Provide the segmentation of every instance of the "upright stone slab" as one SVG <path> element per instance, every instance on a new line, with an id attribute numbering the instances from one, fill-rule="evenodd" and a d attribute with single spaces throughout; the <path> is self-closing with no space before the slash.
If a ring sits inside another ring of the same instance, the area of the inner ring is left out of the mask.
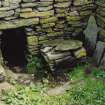
<path id="1" fill-rule="evenodd" d="M 94 51 L 96 45 L 97 39 L 97 37 L 99 29 L 97 26 L 96 21 L 94 16 L 90 16 L 87 27 L 84 31 L 85 37 L 86 43 L 87 41 L 88 52 Z"/>
<path id="2" fill-rule="evenodd" d="M 95 48 L 97 39 L 97 34 L 99 30 L 97 26 L 96 21 L 94 16 L 90 16 L 87 27 L 84 32 L 86 40 L 89 41 L 87 42 L 91 44 L 89 45 L 93 48 Z"/>
<path id="3" fill-rule="evenodd" d="M 96 46 L 96 49 L 93 56 L 94 62 L 95 64 L 99 66 L 103 56 L 105 49 L 105 43 L 100 41 L 99 40 Z M 105 57 L 104 56 L 104 58 L 105 58 Z"/>

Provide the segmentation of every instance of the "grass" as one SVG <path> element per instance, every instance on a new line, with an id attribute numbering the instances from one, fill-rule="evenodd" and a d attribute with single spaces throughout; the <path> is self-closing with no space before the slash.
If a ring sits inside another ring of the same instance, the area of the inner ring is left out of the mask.
<path id="1" fill-rule="evenodd" d="M 68 74 L 69 77 L 71 81 L 76 81 L 71 86 L 70 90 L 66 91 L 63 95 L 54 96 L 50 96 L 46 94 L 46 92 L 49 87 L 49 85 L 47 84 L 38 83 L 35 85 L 32 84 L 28 86 L 24 86 L 22 85 L 16 84 L 16 90 L 13 90 L 9 92 L 3 92 L 3 94 L 1 94 L 1 99 L 5 104 L 6 105 L 105 105 L 105 82 L 100 79 L 105 77 L 99 75 L 97 79 L 97 74 L 102 72 L 94 68 L 92 68 L 92 70 L 91 74 L 87 75 L 86 75 L 85 71 L 88 66 L 89 65 L 85 65 L 83 66 L 79 66 L 75 67 L 73 71 Z"/>

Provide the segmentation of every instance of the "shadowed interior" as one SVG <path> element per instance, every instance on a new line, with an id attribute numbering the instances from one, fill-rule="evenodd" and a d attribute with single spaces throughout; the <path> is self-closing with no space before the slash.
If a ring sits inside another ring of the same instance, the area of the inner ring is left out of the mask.
<path id="1" fill-rule="evenodd" d="M 3 56 L 5 61 L 7 61 L 7 65 L 10 66 L 14 67 L 15 66 L 21 66 L 19 67 L 27 65 L 26 64 L 26 60 L 25 55 L 26 51 L 27 47 L 26 49 L 27 44 L 26 35 L 24 29 L 20 28 L 18 29 L 14 29 L 4 30 L 3 33 L 1 40 L 2 40 L 1 47 Z"/>

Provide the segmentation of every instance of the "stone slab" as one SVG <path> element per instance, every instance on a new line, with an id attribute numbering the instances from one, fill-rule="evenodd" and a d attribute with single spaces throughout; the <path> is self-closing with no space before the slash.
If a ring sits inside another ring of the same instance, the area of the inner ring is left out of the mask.
<path id="1" fill-rule="evenodd" d="M 95 60 L 96 65 L 99 65 L 103 55 L 105 48 L 105 43 L 100 41 L 99 40 L 96 46 L 96 49 L 93 56 L 94 62 Z"/>
<path id="2" fill-rule="evenodd" d="M 33 24 L 38 24 L 39 23 L 39 19 L 37 18 L 34 18 L 30 19 L 17 19 L 9 21 L 4 21 L 0 22 L 0 30 L 3 30 L 8 29 L 21 27 L 26 26 L 35 25 Z"/>

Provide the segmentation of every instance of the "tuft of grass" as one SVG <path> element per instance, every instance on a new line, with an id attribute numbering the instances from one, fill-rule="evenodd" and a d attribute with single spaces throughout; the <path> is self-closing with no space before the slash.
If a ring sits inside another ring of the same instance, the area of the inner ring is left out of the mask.
<path id="1" fill-rule="evenodd" d="M 95 68 L 92 73 L 94 73 L 92 74 L 98 78 L 105 78 L 105 70 L 97 69 Z"/>
<path id="2" fill-rule="evenodd" d="M 37 72 L 42 69 L 43 64 L 42 66 L 41 61 L 41 59 L 36 56 L 31 56 L 28 60 L 27 68 L 27 72 L 33 74 Z"/>
<path id="3" fill-rule="evenodd" d="M 85 65 L 77 65 L 72 71 L 71 73 L 70 71 L 68 75 L 70 79 L 75 80 L 84 79 L 85 75 L 84 76 L 85 70 L 89 65 L 87 64 Z"/>

